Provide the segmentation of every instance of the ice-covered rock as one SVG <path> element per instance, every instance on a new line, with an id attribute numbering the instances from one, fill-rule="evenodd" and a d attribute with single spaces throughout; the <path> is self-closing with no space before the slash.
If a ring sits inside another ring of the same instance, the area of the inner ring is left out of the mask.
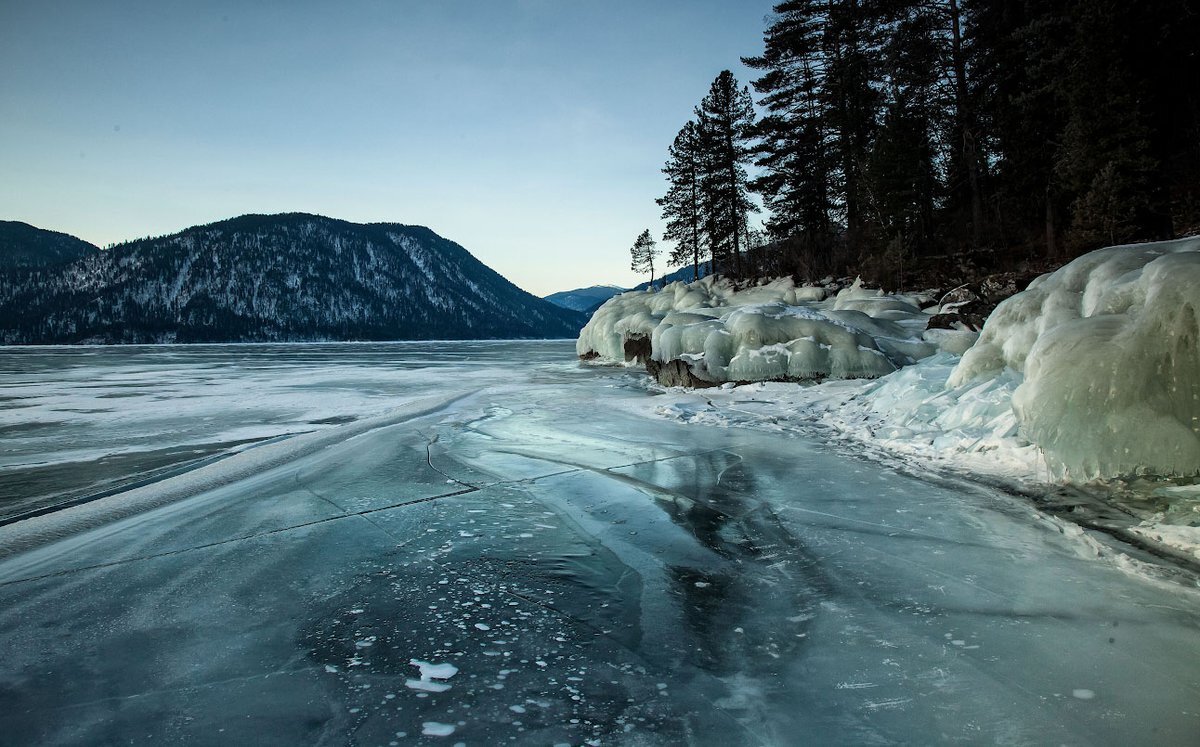
<path id="1" fill-rule="evenodd" d="M 857 282 L 830 298 L 826 288 L 796 285 L 786 278 L 743 288 L 725 279 L 709 277 L 693 283 L 674 282 L 661 290 L 629 292 L 613 298 L 597 310 L 578 338 L 577 351 L 582 358 L 596 357 L 615 362 L 639 359 L 629 351 L 640 350 L 640 340 L 648 337 L 653 370 L 666 373 L 671 382 L 695 380 L 716 383 L 728 381 L 817 380 L 828 378 L 877 378 L 938 351 L 943 344 L 960 353 L 975 337 L 969 333 L 940 331 L 926 339 L 923 335 L 928 319 L 916 297 L 891 295 L 864 288 Z"/>
<path id="2" fill-rule="evenodd" d="M 1088 479 L 1144 472 L 1164 475 L 1200 473 L 1200 361 L 1197 314 L 1200 304 L 1200 237 L 1174 241 L 1115 247 L 1094 251 L 1031 283 L 1028 289 L 1002 302 L 987 320 L 977 344 L 967 351 L 947 382 L 951 388 L 1001 375 L 1006 369 L 1024 376 L 1011 401 L 1024 435 L 1043 449 L 1049 464 L 1067 478 Z"/>

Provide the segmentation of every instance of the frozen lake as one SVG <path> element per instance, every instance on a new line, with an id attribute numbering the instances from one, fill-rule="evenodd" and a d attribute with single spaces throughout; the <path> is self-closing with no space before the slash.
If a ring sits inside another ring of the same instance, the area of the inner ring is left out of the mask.
<path id="1" fill-rule="evenodd" d="M 1035 511 L 1023 501 L 962 480 L 907 474 L 822 442 L 818 435 L 684 423 L 653 417 L 655 395 L 636 371 L 579 365 L 569 341 L 33 349 L 0 350 L 0 684 L 0 742 L 16 744 L 168 743 L 491 744 L 1194 744 L 1200 731 L 1200 597 L 1186 571 L 1159 574 L 1112 542 Z"/>

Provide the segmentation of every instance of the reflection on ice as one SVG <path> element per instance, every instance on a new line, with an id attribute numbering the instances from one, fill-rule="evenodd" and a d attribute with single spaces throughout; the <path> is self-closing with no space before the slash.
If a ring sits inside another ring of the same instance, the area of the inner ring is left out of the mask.
<path id="1" fill-rule="evenodd" d="M 320 444 L 227 480 L 0 561 L 0 729 L 16 743 L 122 742 L 532 744 L 737 744 L 959 742 L 1188 744 L 1200 728 L 1200 601 L 1192 590 L 1133 577 L 1096 554 L 1086 536 L 1009 498 L 974 485 L 917 480 L 795 435 L 671 422 L 629 414 L 646 394 L 617 371 L 576 368 L 565 343 L 516 346 L 528 361 L 563 354 L 563 361 L 519 369 L 493 358 L 489 381 L 441 382 L 439 403 L 382 421 L 365 418 L 312 435 Z"/>

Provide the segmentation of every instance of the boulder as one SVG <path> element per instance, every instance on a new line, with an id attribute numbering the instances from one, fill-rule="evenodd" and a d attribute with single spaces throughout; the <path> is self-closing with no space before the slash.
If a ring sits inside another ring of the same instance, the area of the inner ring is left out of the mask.
<path id="1" fill-rule="evenodd" d="M 969 284 L 963 284 L 949 291 L 942 295 L 939 301 L 939 305 L 943 307 L 950 306 L 956 307 L 980 300 L 978 294 L 973 290 Z"/>
<path id="2" fill-rule="evenodd" d="M 656 379 L 662 386 L 675 387 L 704 388 L 717 386 L 717 383 L 702 377 L 697 367 L 684 359 L 676 359 L 663 363 L 650 358 L 645 362 L 648 373 Z"/>

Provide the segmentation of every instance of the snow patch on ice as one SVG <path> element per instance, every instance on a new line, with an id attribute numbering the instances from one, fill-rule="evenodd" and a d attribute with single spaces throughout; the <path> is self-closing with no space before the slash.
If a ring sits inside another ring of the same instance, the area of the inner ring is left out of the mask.
<path id="1" fill-rule="evenodd" d="M 423 729 L 422 734 L 426 736 L 448 736 L 454 733 L 456 726 L 439 722 L 427 721 L 422 724 Z"/>
<path id="2" fill-rule="evenodd" d="M 450 685 L 425 679 L 414 679 L 408 678 L 405 682 L 406 687 L 415 690 L 437 693 L 444 692 L 452 688 Z"/>
<path id="3" fill-rule="evenodd" d="M 448 663 L 439 663 L 435 664 L 415 659 L 410 659 L 410 665 L 418 667 L 420 671 L 420 675 L 421 679 L 451 679 L 459 670 L 455 665 Z"/>
<path id="4" fill-rule="evenodd" d="M 448 663 L 432 663 L 410 658 L 409 664 L 419 668 L 419 679 L 406 679 L 405 685 L 410 689 L 434 693 L 444 692 L 451 689 L 450 685 L 436 680 L 448 680 L 458 673 L 458 669 L 455 665 Z"/>
<path id="5" fill-rule="evenodd" d="M 1128 530 L 1134 534 L 1145 539 L 1150 540 L 1189 556 L 1196 561 L 1200 561 L 1200 526 L 1180 526 L 1148 521 Z"/>

